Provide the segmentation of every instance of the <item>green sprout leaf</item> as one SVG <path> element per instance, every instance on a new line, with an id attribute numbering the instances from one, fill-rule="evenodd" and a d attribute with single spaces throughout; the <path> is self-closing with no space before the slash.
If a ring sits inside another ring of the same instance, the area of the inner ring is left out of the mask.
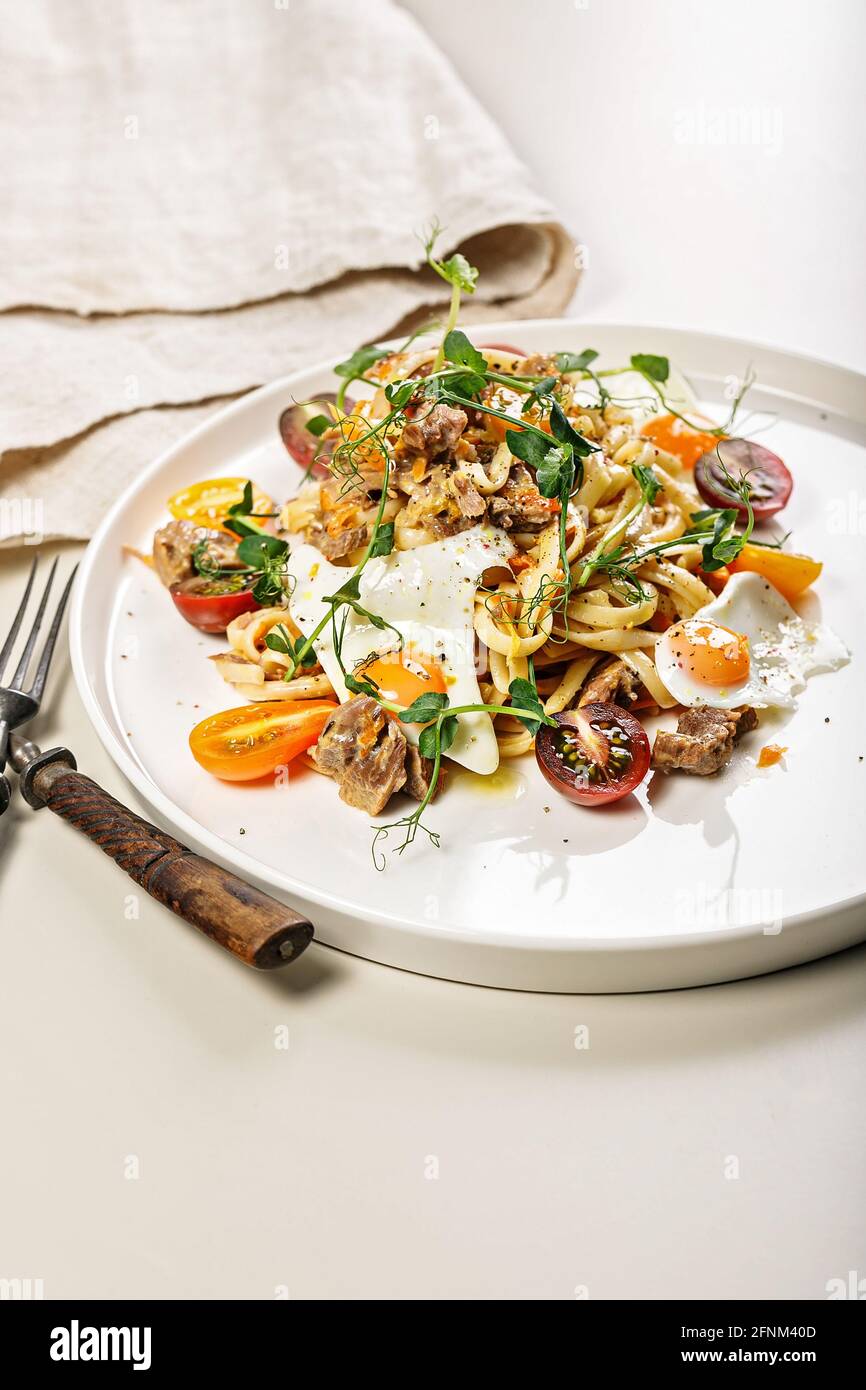
<path id="1" fill-rule="evenodd" d="M 544 408 L 550 405 L 552 393 L 559 383 L 559 378 L 555 376 L 548 376 L 539 381 L 527 395 L 520 412 L 524 415 L 528 414 L 535 407 Z"/>
<path id="2" fill-rule="evenodd" d="M 228 512 L 229 515 L 248 515 L 252 513 L 254 505 L 252 482 L 247 479 L 243 489 L 241 501 L 229 507 Z"/>
<path id="3" fill-rule="evenodd" d="M 311 648 L 304 652 L 305 639 L 301 635 L 295 642 L 285 626 L 280 624 L 269 632 L 265 639 L 265 645 L 270 649 L 289 656 L 296 666 L 311 667 L 315 665 L 318 659 L 315 651 Z"/>
<path id="4" fill-rule="evenodd" d="M 378 527 L 369 552 L 370 558 L 389 555 L 392 551 L 394 546 L 394 521 L 381 523 Z"/>
<path id="5" fill-rule="evenodd" d="M 324 434 L 326 430 L 332 426 L 333 421 L 323 414 L 319 414 L 307 421 L 304 428 L 310 433 L 316 437 L 320 437 Z"/>
<path id="6" fill-rule="evenodd" d="M 384 387 L 384 393 L 389 403 L 397 409 L 403 409 L 422 384 L 419 379 L 407 379 L 397 383 L 390 383 Z"/>
<path id="7" fill-rule="evenodd" d="M 439 736 L 440 750 L 443 754 L 451 747 L 458 731 L 458 721 L 456 715 L 450 715 L 441 719 L 439 726 Z"/>
<path id="8" fill-rule="evenodd" d="M 458 329 L 453 329 L 446 336 L 444 340 L 444 347 L 446 359 L 456 365 L 468 367 L 472 372 L 484 374 L 487 368 L 486 360 L 483 355 L 470 341 L 465 333 Z"/>
<path id="9" fill-rule="evenodd" d="M 350 381 L 363 377 L 370 367 L 380 360 L 390 355 L 389 350 L 376 345 L 369 345 L 358 348 L 349 358 L 333 367 L 335 374 Z"/>
<path id="10" fill-rule="evenodd" d="M 632 473 L 640 487 L 643 501 L 647 505 L 652 506 L 658 494 L 662 488 L 662 483 L 651 467 L 636 464 L 632 466 Z"/>
<path id="11" fill-rule="evenodd" d="M 541 726 L 548 721 L 535 684 L 527 679 L 519 677 L 512 680 L 509 686 L 509 694 L 514 705 L 520 709 L 533 712 L 536 717 L 527 717 L 523 715 L 514 715 L 526 727 L 531 734 L 535 735 Z"/>
<path id="12" fill-rule="evenodd" d="M 570 485 L 574 475 L 574 468 L 571 449 L 567 444 L 549 448 L 536 471 L 536 484 L 540 493 L 547 498 L 559 497 L 562 492 L 564 484 Z"/>
<path id="13" fill-rule="evenodd" d="M 479 274 L 478 269 L 470 264 L 465 256 L 460 252 L 453 254 L 448 260 L 436 262 L 430 259 L 429 264 L 444 280 L 463 291 L 471 294 L 475 291 Z"/>
<path id="14" fill-rule="evenodd" d="M 449 702 L 448 695 L 440 692 L 430 691 L 422 694 L 412 704 L 402 711 L 399 717 L 402 722 L 427 724 L 436 719 L 441 711 L 446 708 Z"/>
<path id="15" fill-rule="evenodd" d="M 562 443 L 570 445 L 576 457 L 580 458 L 585 457 L 595 450 L 596 446 L 591 444 L 571 426 L 561 407 L 556 401 L 552 403 L 550 417 L 550 425 L 553 436 Z"/>
<path id="16" fill-rule="evenodd" d="M 555 360 L 558 371 L 565 374 L 577 371 L 584 371 L 598 358 L 599 354 L 596 350 L 587 349 L 579 354 L 567 352 L 556 353 Z"/>
<path id="17" fill-rule="evenodd" d="M 547 441 L 535 432 L 527 430 L 508 429 L 505 436 L 506 442 L 512 455 L 537 470 L 543 463 L 548 452 L 553 446 L 553 440 Z"/>
<path id="18" fill-rule="evenodd" d="M 237 550 L 238 559 L 244 564 L 258 570 L 265 568 L 269 562 L 285 559 L 289 550 L 288 543 L 270 535 L 253 534 L 245 537 L 240 541 Z"/>
<path id="19" fill-rule="evenodd" d="M 631 367 L 657 384 L 663 384 L 667 382 L 670 374 L 669 358 L 650 354 L 633 354 L 630 359 Z"/>
<path id="20" fill-rule="evenodd" d="M 346 581 L 334 595 L 326 597 L 324 601 L 335 604 L 340 604 L 352 600 L 357 600 L 360 595 L 360 573 L 356 572 Z"/>

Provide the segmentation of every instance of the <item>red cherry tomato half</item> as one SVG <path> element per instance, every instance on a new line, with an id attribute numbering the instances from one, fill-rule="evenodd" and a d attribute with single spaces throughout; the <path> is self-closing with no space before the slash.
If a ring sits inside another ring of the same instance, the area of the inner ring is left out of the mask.
<path id="1" fill-rule="evenodd" d="M 742 517 L 748 515 L 741 498 L 730 488 L 724 476 L 725 470 L 735 479 L 746 475 L 751 489 L 750 499 L 756 520 L 766 519 L 780 511 L 787 503 L 793 487 L 793 478 L 781 458 L 761 445 L 745 439 L 727 438 L 720 440 L 715 449 L 702 455 L 695 464 L 694 480 L 701 497 L 713 508 L 736 508 Z"/>
<path id="2" fill-rule="evenodd" d="M 521 358 L 525 358 L 528 354 L 522 349 L 511 344 L 499 343 L 486 343 L 478 345 L 480 351 L 497 351 L 511 353 Z"/>
<path id="3" fill-rule="evenodd" d="M 196 576 L 170 586 L 170 592 L 177 609 L 187 622 L 202 631 L 209 633 L 222 633 L 233 619 L 243 613 L 256 609 L 261 606 L 248 588 L 239 588 L 236 579 L 210 579 L 205 576 Z"/>
<path id="4" fill-rule="evenodd" d="M 582 806 L 598 806 L 615 801 L 631 792 L 645 778 L 650 762 L 650 747 L 648 738 L 641 724 L 632 714 L 613 704 L 598 702 L 555 715 L 556 727 L 543 726 L 536 736 L 535 749 L 538 765 L 550 785 L 569 799 Z"/>
<path id="5" fill-rule="evenodd" d="M 329 477 L 328 461 L 338 440 L 323 440 L 307 428 L 307 424 L 317 416 L 329 415 L 328 404 L 336 402 L 336 394 L 324 391 L 314 401 L 288 406 L 279 417 L 279 432 L 287 452 L 304 470 L 310 470 L 315 477 Z M 342 408 L 346 414 L 351 414 L 354 403 L 347 397 Z"/>

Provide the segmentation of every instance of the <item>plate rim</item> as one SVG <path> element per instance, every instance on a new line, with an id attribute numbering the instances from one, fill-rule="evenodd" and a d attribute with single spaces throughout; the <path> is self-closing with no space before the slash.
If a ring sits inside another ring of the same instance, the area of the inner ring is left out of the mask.
<path id="1" fill-rule="evenodd" d="M 154 458 L 124 490 L 106 512 L 82 556 L 70 601 L 69 644 L 74 681 L 90 722 L 109 757 L 149 807 L 186 840 L 224 866 L 266 886 L 268 890 L 371 924 L 433 943 L 489 948 L 517 957 L 529 951 L 579 957 L 687 953 L 701 947 L 731 947 L 766 935 L 760 924 L 695 931 L 634 936 L 570 938 L 533 934 L 497 936 L 449 923 L 427 924 L 378 907 L 374 916 L 364 914 L 356 901 L 297 879 L 288 871 L 277 873 L 250 852 L 225 841 L 174 803 L 129 753 L 108 722 L 88 673 L 84 642 L 84 612 L 89 584 L 105 539 L 117 519 L 142 490 L 192 444 L 222 430 L 225 423 L 255 409 L 270 397 L 283 394 L 300 377 L 332 370 L 339 354 L 296 370 L 249 391 L 194 427 Z M 802 366 L 819 367 L 830 375 L 843 373 L 850 388 L 859 381 L 866 394 L 866 374 L 845 364 L 823 359 L 774 344 L 670 324 L 604 320 L 585 321 L 569 317 L 482 322 L 470 324 L 471 333 L 498 335 L 555 328 L 560 333 L 570 325 L 584 333 L 596 329 L 652 334 L 662 332 L 773 355 Z M 831 904 L 784 917 L 781 932 L 838 916 L 842 918 L 866 903 L 866 890 Z M 793 392 L 790 398 L 812 407 L 825 403 Z M 391 338 L 384 345 L 398 347 L 403 340 Z"/>

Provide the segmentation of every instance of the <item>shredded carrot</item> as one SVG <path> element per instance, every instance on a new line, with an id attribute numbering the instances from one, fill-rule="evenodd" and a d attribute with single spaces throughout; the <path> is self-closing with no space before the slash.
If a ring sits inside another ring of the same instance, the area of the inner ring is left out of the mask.
<path id="1" fill-rule="evenodd" d="M 126 556 L 136 558 L 152 569 L 154 567 L 154 563 L 152 555 L 147 554 L 132 546 L 124 544 L 122 547 L 122 553 Z"/>
<path id="2" fill-rule="evenodd" d="M 530 556 L 523 552 L 518 552 L 510 558 L 508 563 L 514 576 L 521 573 L 532 566 L 534 562 Z"/>
<path id="3" fill-rule="evenodd" d="M 782 759 L 784 755 L 787 751 L 787 747 L 773 744 L 770 744 L 763 747 L 760 751 L 757 763 L 758 768 L 765 768 L 778 764 Z"/>

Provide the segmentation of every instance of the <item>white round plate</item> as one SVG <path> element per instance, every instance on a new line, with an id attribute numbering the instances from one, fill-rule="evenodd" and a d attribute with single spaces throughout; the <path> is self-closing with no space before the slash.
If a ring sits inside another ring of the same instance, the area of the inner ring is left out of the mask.
<path id="1" fill-rule="evenodd" d="M 759 345 L 662 327 L 570 323 L 559 320 L 472 327 L 474 342 L 516 342 L 528 351 L 597 348 L 609 364 L 623 363 L 633 351 L 667 354 L 687 373 L 701 401 L 723 419 L 725 388 L 751 364 L 759 376 L 748 405 L 778 415 L 761 439 L 785 458 L 796 480 L 785 520 L 797 549 L 824 559 L 824 572 L 804 611 L 827 622 L 855 653 L 842 672 L 814 677 L 787 719 L 767 718 L 720 776 L 708 779 L 655 775 L 632 797 L 601 811 L 574 807 L 551 790 L 527 757 L 487 785 L 458 774 L 426 819 L 442 836 L 438 850 L 421 835 L 404 855 L 389 854 L 385 872 L 374 869 L 368 818 L 340 802 L 332 782 L 302 770 L 283 786 L 220 784 L 197 766 L 188 751 L 188 732 L 202 717 L 238 702 L 204 657 L 225 645 L 180 621 L 156 576 L 121 552 L 124 543 L 148 550 L 170 494 L 204 476 L 247 475 L 280 500 L 295 490 L 301 475 L 278 439 L 277 419 L 284 406 L 335 386 L 327 365 L 311 368 L 250 394 L 212 419 L 147 468 L 106 517 L 84 556 L 71 610 L 71 648 L 76 681 L 91 720 L 109 753 L 161 822 L 182 839 L 309 914 L 320 942 L 394 966 L 465 982 L 542 991 L 599 992 L 682 987 L 761 973 L 824 955 L 866 937 L 866 734 L 861 664 L 866 381 L 854 372 Z M 784 764 L 758 771 L 757 750 L 771 740 L 788 746 Z"/>

